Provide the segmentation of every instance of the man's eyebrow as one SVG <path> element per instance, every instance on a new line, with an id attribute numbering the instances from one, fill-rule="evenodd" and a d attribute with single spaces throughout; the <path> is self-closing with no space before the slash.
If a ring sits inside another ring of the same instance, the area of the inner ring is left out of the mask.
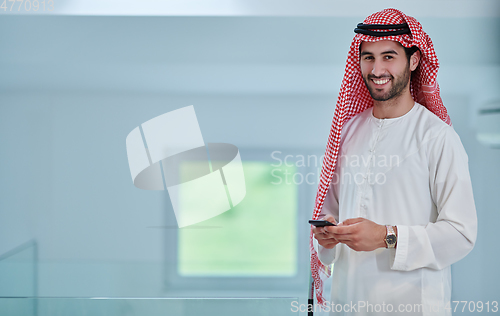
<path id="1" fill-rule="evenodd" d="M 389 51 L 385 51 L 381 53 L 381 55 L 388 54 L 393 54 L 398 55 L 398 53 L 394 50 L 387 50 Z M 369 55 L 373 55 L 373 53 L 371 52 L 366 51 L 362 51 L 360 55 L 361 56 Z"/>

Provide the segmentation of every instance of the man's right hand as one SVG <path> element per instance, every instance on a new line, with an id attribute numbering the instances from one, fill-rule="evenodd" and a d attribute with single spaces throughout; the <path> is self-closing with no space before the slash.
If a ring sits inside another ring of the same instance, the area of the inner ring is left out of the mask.
<path id="1" fill-rule="evenodd" d="M 329 231 L 329 227 L 331 227 L 332 226 L 318 227 L 314 227 L 313 225 L 313 230 L 314 238 L 317 239 L 318 243 L 325 248 L 330 249 L 336 246 L 339 242 L 333 236 L 333 234 Z M 336 224 L 334 217 L 330 215 L 327 215 L 321 219 L 325 220 Z"/>

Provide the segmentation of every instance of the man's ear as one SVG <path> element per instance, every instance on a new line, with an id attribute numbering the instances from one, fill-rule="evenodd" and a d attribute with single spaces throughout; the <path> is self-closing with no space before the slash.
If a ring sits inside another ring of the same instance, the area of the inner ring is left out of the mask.
<path id="1" fill-rule="evenodd" d="M 420 58 L 421 58 L 421 54 L 420 50 L 417 50 L 410 58 L 410 70 L 413 71 L 416 69 L 419 64 Z"/>

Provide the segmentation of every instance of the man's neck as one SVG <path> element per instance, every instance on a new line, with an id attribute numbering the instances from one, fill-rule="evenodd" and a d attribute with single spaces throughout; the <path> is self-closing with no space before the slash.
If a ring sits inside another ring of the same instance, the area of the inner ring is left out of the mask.
<path id="1" fill-rule="evenodd" d="M 410 111 L 415 103 L 411 96 L 409 89 L 399 96 L 386 101 L 374 101 L 373 116 L 377 118 L 382 119 L 396 118 L 402 116 Z"/>

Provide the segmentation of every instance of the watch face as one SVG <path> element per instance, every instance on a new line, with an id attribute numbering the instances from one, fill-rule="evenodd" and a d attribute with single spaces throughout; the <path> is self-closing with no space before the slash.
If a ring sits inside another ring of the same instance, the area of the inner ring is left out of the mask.
<path id="1" fill-rule="evenodd" d="M 396 243 L 397 239 L 395 235 L 390 235 L 386 237 L 386 240 L 389 245 L 392 245 Z"/>

